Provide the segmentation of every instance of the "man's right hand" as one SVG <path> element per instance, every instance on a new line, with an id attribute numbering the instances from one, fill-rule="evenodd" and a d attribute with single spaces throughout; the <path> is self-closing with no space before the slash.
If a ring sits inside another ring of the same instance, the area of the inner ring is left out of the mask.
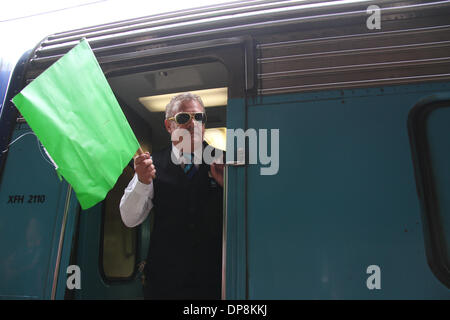
<path id="1" fill-rule="evenodd" d="M 154 166 L 151 158 L 149 152 L 146 152 L 134 158 L 134 168 L 140 182 L 146 184 L 150 184 L 155 177 L 156 175 L 156 170 Z"/>

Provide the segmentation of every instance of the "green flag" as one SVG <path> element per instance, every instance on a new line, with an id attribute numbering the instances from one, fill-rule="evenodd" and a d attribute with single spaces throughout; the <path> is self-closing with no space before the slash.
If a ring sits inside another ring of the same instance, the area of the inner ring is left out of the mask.
<path id="1" fill-rule="evenodd" d="M 58 171 L 72 186 L 83 209 L 89 208 L 103 200 L 108 192 L 114 185 L 125 167 L 140 146 L 122 111 L 87 41 L 83 39 L 80 43 L 45 71 L 13 98 L 14 103 L 49 153 L 58 167 Z"/>

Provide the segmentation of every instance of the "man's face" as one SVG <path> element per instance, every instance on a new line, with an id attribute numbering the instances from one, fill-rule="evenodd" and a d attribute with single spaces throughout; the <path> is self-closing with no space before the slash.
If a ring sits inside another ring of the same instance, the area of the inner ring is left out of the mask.
<path id="1" fill-rule="evenodd" d="M 186 124 L 181 125 L 172 120 L 165 119 L 165 126 L 167 130 L 171 135 L 177 129 L 183 129 L 187 130 L 190 134 L 191 140 L 191 152 L 193 152 L 195 147 L 201 147 L 204 135 L 205 128 L 205 124 L 200 121 L 196 121 L 193 119 L 189 120 Z M 204 112 L 204 110 L 200 104 L 197 101 L 192 100 L 188 101 L 184 101 L 179 105 L 178 109 L 171 117 L 180 112 L 190 112 L 188 113 Z M 182 141 L 173 141 L 174 145 L 176 145 Z"/>

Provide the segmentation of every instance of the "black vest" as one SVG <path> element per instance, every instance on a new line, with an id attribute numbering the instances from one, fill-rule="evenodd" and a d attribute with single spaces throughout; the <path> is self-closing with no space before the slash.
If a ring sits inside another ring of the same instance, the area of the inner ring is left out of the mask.
<path id="1" fill-rule="evenodd" d="M 222 188 L 208 175 L 209 165 L 202 163 L 193 177 L 189 179 L 180 166 L 175 164 L 171 161 L 171 148 L 151 154 L 156 170 L 156 178 L 154 182 L 154 226 L 151 234 L 149 252 L 146 267 L 146 284 L 144 288 L 145 298 L 156 299 L 220 299 L 222 248 L 222 210 L 223 197 Z"/>

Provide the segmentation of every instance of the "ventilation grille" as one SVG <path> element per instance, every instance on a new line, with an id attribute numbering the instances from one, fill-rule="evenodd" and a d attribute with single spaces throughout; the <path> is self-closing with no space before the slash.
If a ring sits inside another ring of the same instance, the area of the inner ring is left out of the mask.
<path id="1" fill-rule="evenodd" d="M 407 15 L 403 14 L 403 21 L 398 21 L 399 12 L 394 15 L 382 15 L 381 30 L 368 30 L 363 20 L 359 25 L 310 29 L 303 32 L 298 31 L 285 34 L 263 36 L 258 39 L 257 50 L 258 57 L 257 62 L 258 93 L 262 95 L 330 89 L 361 87 L 417 82 L 450 80 L 450 25 L 447 18 L 450 14 L 448 3 L 438 9 L 432 5 L 440 6 L 444 3 L 426 5 L 423 11 L 412 11 Z"/>

